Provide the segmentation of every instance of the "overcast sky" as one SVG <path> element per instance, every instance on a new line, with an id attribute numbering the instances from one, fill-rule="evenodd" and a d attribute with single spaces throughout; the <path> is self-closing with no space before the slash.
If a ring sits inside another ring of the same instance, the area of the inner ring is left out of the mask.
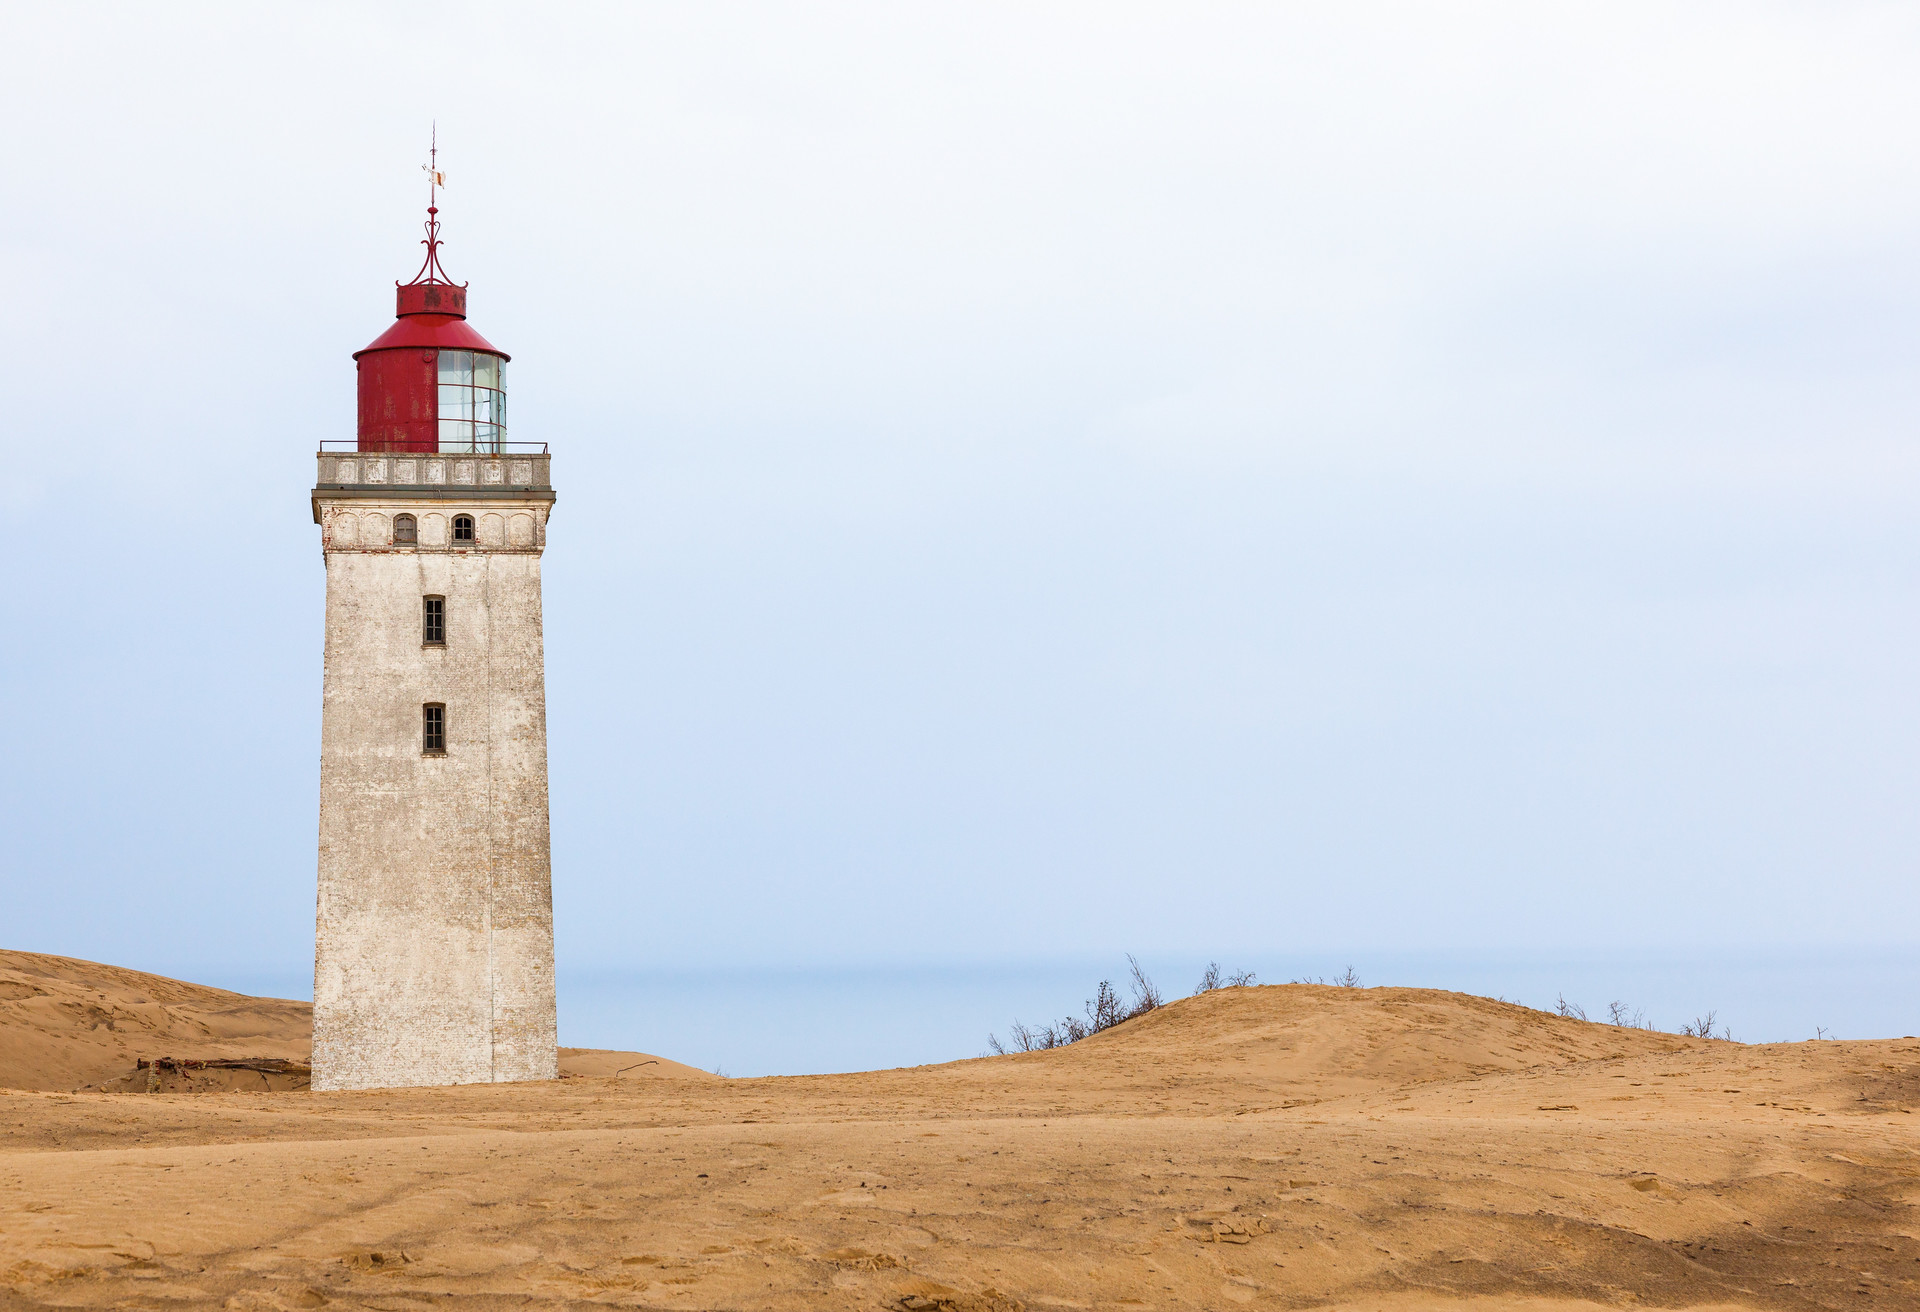
<path id="1" fill-rule="evenodd" d="M 428 125 L 439 121 L 447 270 L 471 284 L 471 322 L 509 353 L 512 437 L 551 442 L 559 499 L 545 562 L 554 867 L 562 964 L 872 964 L 1153 952 L 1838 950 L 1915 943 L 1920 772 L 1920 11 L 1910 5 L 684 6 L 65 7 L 0 8 L 0 530 L 2 945 L 123 962 L 305 963 L 313 926 L 323 571 L 307 500 L 316 442 L 354 436 L 353 352 L 380 334 L 417 263 Z"/>

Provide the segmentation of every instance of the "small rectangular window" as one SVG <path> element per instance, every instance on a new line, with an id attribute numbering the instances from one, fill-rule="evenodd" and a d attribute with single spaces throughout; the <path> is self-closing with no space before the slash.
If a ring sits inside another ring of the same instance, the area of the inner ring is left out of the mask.
<path id="1" fill-rule="evenodd" d="M 438 646 L 445 646 L 445 599 L 441 596 L 428 595 L 423 598 L 423 645 Z"/>
<path id="2" fill-rule="evenodd" d="M 443 704 L 430 703 L 423 706 L 423 723 L 422 746 L 423 754 L 445 754 L 446 709 Z"/>

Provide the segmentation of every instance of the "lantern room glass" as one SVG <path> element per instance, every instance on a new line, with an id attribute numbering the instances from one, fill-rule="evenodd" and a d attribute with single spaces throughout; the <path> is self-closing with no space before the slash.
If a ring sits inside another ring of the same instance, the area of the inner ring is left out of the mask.
<path id="1" fill-rule="evenodd" d="M 498 356 L 481 352 L 442 350 L 438 352 L 438 451 L 457 453 L 497 453 L 502 450 L 506 432 L 504 420 L 504 361 Z"/>

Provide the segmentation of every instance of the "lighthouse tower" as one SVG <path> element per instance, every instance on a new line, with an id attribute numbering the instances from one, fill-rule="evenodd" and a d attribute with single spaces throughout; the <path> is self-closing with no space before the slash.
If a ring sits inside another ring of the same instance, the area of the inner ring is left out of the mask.
<path id="1" fill-rule="evenodd" d="M 320 451 L 311 508 L 321 532 L 326 588 L 312 1087 L 321 1090 L 552 1079 L 557 1070 L 540 568 L 553 496 L 545 444 L 506 440 L 504 368 L 510 358 L 467 324 L 467 289 L 442 273 L 437 207 L 429 203 L 424 265 L 411 282 L 398 286 L 396 323 L 358 354 L 358 438 Z"/>

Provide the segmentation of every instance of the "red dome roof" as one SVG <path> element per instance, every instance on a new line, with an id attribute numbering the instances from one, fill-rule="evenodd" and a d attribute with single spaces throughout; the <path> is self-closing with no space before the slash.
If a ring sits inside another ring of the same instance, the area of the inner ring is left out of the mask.
<path id="1" fill-rule="evenodd" d="M 354 360 L 369 352 L 408 348 L 466 350 L 492 353 L 507 359 L 511 358 L 491 344 L 467 324 L 462 315 L 415 313 L 404 314 L 371 344 L 353 355 Z"/>
<path id="2" fill-rule="evenodd" d="M 480 351 L 511 358 L 489 343 L 465 322 L 467 290 L 465 286 L 436 281 L 414 282 L 397 286 L 397 322 L 368 346 L 355 353 L 353 359 L 372 351 L 395 349 L 445 349 Z"/>

